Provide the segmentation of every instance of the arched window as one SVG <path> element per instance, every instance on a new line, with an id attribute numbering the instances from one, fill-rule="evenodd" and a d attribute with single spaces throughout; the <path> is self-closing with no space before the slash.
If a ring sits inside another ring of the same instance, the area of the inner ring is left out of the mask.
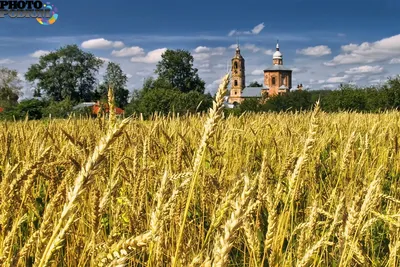
<path id="1" fill-rule="evenodd" d="M 236 62 L 234 62 L 234 68 L 237 69 L 238 67 L 238 63 Z"/>
<path id="2" fill-rule="evenodd" d="M 275 85 L 276 83 L 276 78 L 274 76 L 272 79 L 272 85 Z"/>
<path id="3" fill-rule="evenodd" d="M 238 83 L 236 79 L 234 82 L 234 86 L 238 86 Z"/>

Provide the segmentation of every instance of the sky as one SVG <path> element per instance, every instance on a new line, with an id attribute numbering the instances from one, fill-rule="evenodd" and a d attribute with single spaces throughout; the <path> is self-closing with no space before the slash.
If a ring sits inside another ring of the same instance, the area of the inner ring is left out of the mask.
<path id="1" fill-rule="evenodd" d="M 184 49 L 190 51 L 194 58 L 194 66 L 199 69 L 199 75 L 206 83 L 206 90 L 213 94 L 216 90 L 222 77 L 226 74 L 228 63 L 234 55 L 234 50 L 238 38 L 242 54 L 246 62 L 246 83 L 253 81 L 263 82 L 263 69 L 272 65 L 272 56 L 278 38 L 285 66 L 293 69 L 293 87 L 301 83 L 310 90 L 336 88 L 342 83 L 351 83 L 361 86 L 379 84 L 400 73 L 400 0 L 307 0 L 261 1 L 214 0 L 192 1 L 173 0 L 169 1 L 152 0 L 142 1 L 115 0 L 111 1 L 97 0 L 53 0 L 52 4 L 58 8 L 59 19 L 52 25 L 47 26 L 41 25 L 34 19 L 22 19 L 0 18 L 0 66 L 16 69 L 22 78 L 30 65 L 38 62 L 40 56 L 69 44 L 76 44 L 83 50 L 91 53 L 104 60 L 119 63 L 128 77 L 128 87 L 130 91 L 141 88 L 144 79 L 154 75 L 154 69 L 162 54 L 167 49 Z M 31 86 L 25 83 L 23 98 L 32 98 Z M 105 68 L 99 71 L 99 82 L 104 74 Z"/>

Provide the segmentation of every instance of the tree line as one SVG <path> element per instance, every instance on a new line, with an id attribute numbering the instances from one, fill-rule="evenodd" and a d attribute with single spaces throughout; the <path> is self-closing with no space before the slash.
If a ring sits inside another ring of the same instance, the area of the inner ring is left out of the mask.
<path id="1" fill-rule="evenodd" d="M 0 68 L 0 106 L 5 110 L 0 113 L 0 118 L 11 119 L 24 119 L 27 113 L 30 119 L 40 119 L 50 115 L 54 118 L 65 118 L 73 111 L 73 107 L 79 103 L 96 101 L 107 102 L 107 91 L 112 86 L 115 96 L 115 106 L 125 109 L 127 116 L 136 113 L 141 113 L 145 116 L 149 116 L 156 111 L 164 113 L 175 112 L 181 113 L 203 111 L 207 110 L 212 104 L 212 95 L 204 94 L 205 88 L 205 82 L 199 77 L 197 69 L 193 67 L 194 57 L 187 50 L 167 50 L 162 56 L 154 72 L 156 78 L 150 77 L 145 80 L 142 88 L 134 91 L 131 95 L 127 87 L 128 77 L 122 70 L 119 64 L 109 62 L 102 82 L 96 81 L 99 70 L 105 62 L 92 54 L 81 50 L 77 45 L 68 45 L 48 54 L 41 56 L 38 63 L 31 65 L 25 75 L 25 80 L 29 82 L 34 90 L 34 98 L 18 102 L 22 88 L 22 81 L 17 72 L 6 68 Z M 88 110 L 74 111 L 74 113 L 82 113 L 87 114 Z"/>
<path id="2" fill-rule="evenodd" d="M 81 50 L 77 45 L 68 45 L 48 54 L 41 56 L 39 62 L 31 65 L 25 75 L 25 80 L 29 82 L 34 90 L 35 98 L 18 101 L 21 95 L 22 88 L 22 81 L 17 71 L 6 68 L 0 68 L 0 106 L 3 110 L 0 114 L 0 119 L 23 119 L 28 115 L 30 119 L 39 119 L 51 116 L 55 118 L 66 118 L 71 112 L 88 114 L 88 110 L 77 111 L 72 108 L 79 103 L 96 101 L 107 102 L 107 94 L 109 87 L 113 88 L 116 106 L 125 109 L 126 115 L 137 114 L 141 113 L 145 117 L 151 116 L 155 111 L 164 114 L 173 113 L 192 113 L 205 111 L 212 106 L 212 97 L 209 93 L 205 95 L 205 83 L 199 76 L 198 71 L 193 65 L 194 59 L 190 52 L 183 50 L 166 50 L 158 63 L 154 72 L 154 77 L 150 77 L 145 80 L 141 88 L 130 93 L 127 87 L 128 78 L 119 65 L 113 62 L 108 62 L 102 81 L 98 82 L 97 78 L 100 68 L 106 63 L 92 54 Z M 342 85 L 335 90 L 311 90 L 295 91 L 265 99 L 247 99 L 240 105 L 235 108 L 227 110 L 229 114 L 239 115 L 244 112 L 297 111 L 310 109 L 317 100 L 321 99 L 321 108 L 328 112 L 336 112 L 349 110 L 363 112 L 378 112 L 386 110 L 396 109 L 400 108 L 400 77 L 390 78 L 385 84 L 379 86 L 361 87 L 349 85 Z M 255 87 L 263 86 L 254 81 L 250 86 Z"/>

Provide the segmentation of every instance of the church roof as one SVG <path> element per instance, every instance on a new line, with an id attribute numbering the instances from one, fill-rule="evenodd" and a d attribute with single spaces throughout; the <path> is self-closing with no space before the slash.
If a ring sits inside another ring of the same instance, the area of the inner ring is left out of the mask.
<path id="1" fill-rule="evenodd" d="M 282 65 L 274 65 L 264 70 L 265 71 L 293 71 L 287 68 Z"/>
<path id="2" fill-rule="evenodd" d="M 246 87 L 242 90 L 241 95 L 241 97 L 245 97 L 243 98 L 249 97 L 247 98 L 254 97 L 262 97 L 261 91 L 263 90 L 261 89 L 267 89 L 269 88 L 257 87 Z"/>

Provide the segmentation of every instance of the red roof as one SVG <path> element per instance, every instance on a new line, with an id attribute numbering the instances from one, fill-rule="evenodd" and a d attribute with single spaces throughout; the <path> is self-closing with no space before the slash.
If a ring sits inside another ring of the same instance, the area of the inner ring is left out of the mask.
<path id="1" fill-rule="evenodd" d="M 92 107 L 92 113 L 96 115 L 97 115 L 100 110 L 100 104 L 98 103 L 96 104 Z M 115 113 L 118 115 L 120 115 L 124 114 L 124 110 L 120 108 L 116 107 L 115 109 Z M 103 107 L 104 107 L 104 111 L 107 113 L 109 113 L 109 109 L 108 104 L 104 104 Z"/>
<path id="2" fill-rule="evenodd" d="M 0 113 L 4 111 L 4 108 L 0 107 Z"/>

